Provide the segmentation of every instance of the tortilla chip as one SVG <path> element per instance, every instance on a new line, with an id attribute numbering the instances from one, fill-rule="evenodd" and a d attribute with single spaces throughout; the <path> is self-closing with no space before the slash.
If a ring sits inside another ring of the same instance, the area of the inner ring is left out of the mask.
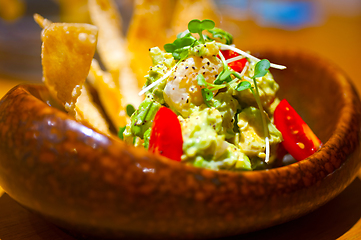
<path id="1" fill-rule="evenodd" d="M 132 53 L 131 60 L 131 67 L 137 77 L 139 84 L 139 88 L 142 88 L 145 82 L 144 76 L 148 74 L 149 67 L 153 65 L 151 59 L 147 53 L 150 48 L 157 46 L 162 46 L 167 43 L 167 32 L 170 22 L 170 17 L 173 11 L 173 1 L 155 0 L 149 0 L 145 1 L 141 0 L 136 0 L 135 3 L 133 16 L 130 23 L 127 37 L 128 47 L 129 51 Z"/>
<path id="2" fill-rule="evenodd" d="M 92 97 L 90 92 L 86 84 L 82 87 L 80 96 L 77 99 L 77 101 L 75 105 L 75 116 L 76 120 L 82 122 L 83 124 L 95 129 L 107 135 L 110 135 L 109 126 L 107 122 L 101 113 L 100 107 L 95 104 Z"/>
<path id="3" fill-rule="evenodd" d="M 101 59 L 106 68 L 110 71 L 117 70 L 121 67 L 127 64 L 128 59 L 126 47 L 125 40 L 122 33 L 121 15 L 117 12 L 115 2 L 108 0 L 89 0 L 88 3 L 89 10 L 92 23 L 99 28 L 98 44 L 97 49 L 99 53 Z"/>
<path id="4" fill-rule="evenodd" d="M 87 24 L 77 24 L 53 23 L 37 14 L 33 15 L 35 20 L 43 29 L 42 36 L 43 43 L 42 48 L 43 81 L 53 96 L 61 102 L 70 115 L 74 116 L 76 120 L 107 135 L 110 135 L 109 126 L 99 108 L 93 101 L 92 97 L 87 88 L 84 84 L 88 74 L 96 46 L 97 27 Z"/>
<path id="5" fill-rule="evenodd" d="M 125 107 L 122 103 L 123 98 L 119 88 L 116 87 L 113 81 L 111 74 L 107 72 L 102 71 L 97 61 L 94 58 L 91 67 L 88 78 L 93 87 L 97 90 L 98 95 L 104 109 L 106 113 L 116 128 L 117 129 L 126 125 L 127 123 L 127 119 L 126 114 Z"/>
<path id="6" fill-rule="evenodd" d="M 63 22 L 68 22 L 85 23 L 89 22 L 89 13 L 87 5 L 87 0 L 75 0 L 77 1 L 71 0 L 58 0 L 60 9 L 60 20 Z"/>
<path id="7" fill-rule="evenodd" d="M 75 104 L 77 99 L 81 93 L 81 88 L 87 77 L 95 51 L 97 42 L 97 34 L 98 30 L 95 26 L 88 24 L 66 23 L 52 23 L 40 18 L 38 15 L 34 17 L 36 21 L 40 21 L 40 26 L 44 26 L 42 34 L 42 54 L 43 76 L 43 81 L 53 95 L 63 104 L 70 115 L 75 115 Z"/>
<path id="8" fill-rule="evenodd" d="M 88 4 L 92 22 L 99 28 L 98 44 L 97 49 L 99 53 L 100 57 L 106 68 L 112 75 L 112 78 L 115 86 L 119 88 L 121 92 L 123 105 L 131 104 L 137 106 L 138 106 L 143 99 L 137 95 L 141 88 L 138 87 L 138 82 L 134 73 L 131 71 L 129 62 L 130 56 L 127 48 L 126 41 L 123 35 L 121 25 L 121 18 L 120 14 L 117 10 L 116 5 L 112 0 L 89 0 Z"/>

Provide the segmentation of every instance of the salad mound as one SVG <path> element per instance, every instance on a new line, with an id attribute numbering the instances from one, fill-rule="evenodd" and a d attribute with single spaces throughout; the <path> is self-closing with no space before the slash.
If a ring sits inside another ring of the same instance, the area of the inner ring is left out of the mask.
<path id="1" fill-rule="evenodd" d="M 272 67 L 283 69 L 286 67 L 270 63 L 268 60 L 260 60 L 234 46 L 231 34 L 214 26 L 214 22 L 210 20 L 192 20 L 188 25 L 188 30 L 180 34 L 174 42 L 165 45 L 163 51 L 158 47 L 151 48 L 149 52 L 153 63 L 149 70 L 144 87 L 140 94 L 145 94 L 145 99 L 131 116 L 131 121 L 126 127 L 120 129 L 119 136 L 129 143 L 146 148 L 166 156 L 165 149 L 170 152 L 174 149 L 181 147 L 180 155 L 171 157 L 179 161 L 199 167 L 217 170 L 221 169 L 232 170 L 248 170 L 268 168 L 272 166 L 276 158 L 276 149 L 283 140 L 282 134 L 275 126 L 273 122 L 273 116 L 275 109 L 280 101 L 276 95 L 279 86 L 268 69 Z M 180 134 L 168 134 L 180 126 Z M 160 113 L 162 108 L 167 108 L 171 110 Z"/>
<path id="2" fill-rule="evenodd" d="M 216 170 L 249 170 L 269 168 L 280 164 L 276 159 L 284 158 L 279 153 L 287 152 L 296 160 L 301 161 L 317 151 L 322 144 L 302 119 L 285 99 L 280 101 L 276 94 L 279 87 L 269 70 L 270 67 L 283 69 L 287 67 L 271 63 L 266 59 L 261 60 L 235 47 L 230 33 L 215 27 L 213 20 L 190 20 L 187 31 L 181 32 L 172 43 L 165 44 L 163 50 L 156 46 L 148 50 L 153 63 L 145 77 L 145 85 L 140 92 L 128 66 L 111 54 L 102 52 L 101 56 L 119 67 L 115 69 L 108 66 L 109 72 L 102 70 L 98 62 L 93 57 L 96 47 L 106 45 L 107 41 L 98 41 L 98 27 L 88 24 L 66 23 L 55 23 L 35 13 L 34 18 L 42 29 L 42 61 L 44 76 L 43 80 L 49 91 L 64 107 L 66 111 L 78 121 L 106 135 L 117 133 L 112 128 L 119 129 L 118 136 L 125 141 L 138 147 L 143 147 L 173 160 L 200 167 Z M 99 28 L 105 27 L 112 22 L 109 17 Z M 120 45 L 122 38 L 112 39 Z M 94 101 L 94 97 L 99 97 L 99 105 Z M 137 111 L 132 104 L 138 106 Z M 102 7 L 96 4 L 98 10 Z M 93 95 L 94 89 L 97 95 Z"/>

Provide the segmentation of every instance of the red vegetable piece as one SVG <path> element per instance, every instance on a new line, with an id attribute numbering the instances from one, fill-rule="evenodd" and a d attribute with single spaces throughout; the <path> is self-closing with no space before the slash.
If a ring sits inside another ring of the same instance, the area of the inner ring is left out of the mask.
<path id="1" fill-rule="evenodd" d="M 233 70 L 237 72 L 241 72 L 245 66 L 247 62 L 247 60 L 246 58 L 242 58 L 242 59 L 229 63 L 228 66 L 232 68 Z M 226 60 L 232 58 L 239 56 L 239 54 L 231 50 L 221 50 L 222 53 Z"/>
<path id="2" fill-rule="evenodd" d="M 149 144 L 149 150 L 154 153 L 159 153 L 159 154 L 176 161 L 180 161 L 183 153 L 182 147 L 183 145 L 183 141 L 180 122 L 179 121 L 176 114 L 170 109 L 165 107 L 161 107 L 156 114 L 153 122 Z"/>
<path id="3" fill-rule="evenodd" d="M 300 161 L 308 157 L 317 151 L 321 147 L 321 142 L 308 126 L 298 114 L 284 98 L 276 108 L 274 114 L 274 122 L 277 129 L 282 133 L 284 141 L 282 143 L 285 149 L 298 161 Z"/>

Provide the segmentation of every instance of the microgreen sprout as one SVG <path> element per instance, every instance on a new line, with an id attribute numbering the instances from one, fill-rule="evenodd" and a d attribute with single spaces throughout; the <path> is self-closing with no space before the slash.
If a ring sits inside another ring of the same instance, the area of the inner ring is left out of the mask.
<path id="1" fill-rule="evenodd" d="M 193 46 L 196 43 L 197 39 L 195 39 L 190 33 L 185 36 L 180 38 L 177 38 L 173 43 L 169 43 L 164 45 L 164 48 L 166 52 L 171 53 L 175 60 L 178 60 L 186 58 L 188 54 L 188 49 Z"/>
<path id="2" fill-rule="evenodd" d="M 118 132 L 118 136 L 122 141 L 124 138 L 123 134 L 126 128 L 126 126 L 122 127 L 120 127 Z"/>
<path id="3" fill-rule="evenodd" d="M 223 69 L 219 75 L 217 77 L 214 82 L 216 85 L 221 84 L 225 82 L 230 82 L 232 80 L 230 76 L 232 72 L 231 71 L 221 51 L 219 51 L 219 55 L 221 59 L 223 67 Z"/>
<path id="4" fill-rule="evenodd" d="M 129 117 L 131 117 L 131 116 L 135 111 L 135 109 L 133 105 L 129 104 L 126 106 L 126 112 Z"/>
<path id="5" fill-rule="evenodd" d="M 214 27 L 213 29 L 207 29 L 208 32 L 212 34 L 213 38 L 214 38 L 224 43 L 225 44 L 229 45 L 233 43 L 233 36 L 229 33 L 219 28 Z"/>
<path id="6" fill-rule="evenodd" d="M 236 88 L 237 91 L 242 91 L 247 89 L 251 89 L 252 86 L 251 85 L 248 81 L 243 81 L 239 83 Z"/>
<path id="7" fill-rule="evenodd" d="M 257 62 L 261 61 L 260 59 L 255 57 L 250 54 L 232 46 L 220 43 L 217 43 L 218 46 L 221 47 L 222 50 L 231 50 L 254 61 Z M 286 66 L 270 63 L 270 67 L 283 70 L 284 69 L 286 69 Z M 233 60 L 235 61 L 239 59 L 234 58 Z"/>
<path id="8" fill-rule="evenodd" d="M 213 98 L 213 94 L 212 90 L 208 89 L 207 86 L 209 85 L 206 81 L 203 75 L 202 74 L 198 74 L 197 76 L 197 80 L 198 84 L 201 88 L 202 98 L 203 96 L 204 101 L 208 107 L 212 107 L 211 106 L 209 102 Z"/>
<path id="9" fill-rule="evenodd" d="M 195 20 L 191 20 L 188 24 L 188 29 L 190 33 L 195 33 L 199 34 L 200 38 L 200 42 L 204 44 L 205 43 L 205 39 L 202 32 L 204 31 L 202 30 L 209 30 L 214 28 L 215 26 L 215 25 L 214 21 L 207 19 L 203 20 L 193 19 Z"/>
<path id="10" fill-rule="evenodd" d="M 271 64 L 270 63 L 267 59 L 263 59 L 256 64 L 254 72 L 254 76 L 252 78 L 254 83 L 254 87 L 256 91 L 255 93 L 252 88 L 250 88 L 254 96 L 260 111 L 263 127 L 265 137 L 266 149 L 266 153 L 265 162 L 268 163 L 269 161 L 269 134 L 268 127 L 266 122 L 266 118 L 260 98 L 259 92 L 256 80 L 256 78 L 262 77 L 266 75 L 267 74 Z"/>

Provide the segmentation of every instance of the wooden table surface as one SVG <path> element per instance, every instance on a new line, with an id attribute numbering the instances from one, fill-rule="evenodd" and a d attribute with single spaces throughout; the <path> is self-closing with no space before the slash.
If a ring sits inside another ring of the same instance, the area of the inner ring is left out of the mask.
<path id="1" fill-rule="evenodd" d="M 305 216 L 287 223 L 252 233 L 243 235 L 225 238 L 229 240 L 234 239 L 254 240 L 258 239 L 279 240 L 330 240 L 334 239 L 345 240 L 354 240 L 361 239 L 361 176 L 353 181 L 341 194 L 326 204 L 315 211 Z M 75 240 L 75 238 L 38 216 L 25 209 L 7 195 L 3 194 L 0 198 L 0 240 L 21 240 L 25 239 L 32 240 Z"/>
<path id="2" fill-rule="evenodd" d="M 361 51 L 361 14 L 349 16 L 328 16 L 321 25 L 295 31 L 288 31 L 257 26 L 254 22 L 241 20 L 237 23 L 230 23 L 229 32 L 237 32 L 243 35 L 237 37 L 236 43 L 244 49 L 253 45 L 278 45 L 299 48 L 312 51 L 336 63 L 350 76 L 357 90 L 361 93 L 360 61 Z M 319 240 L 342 239 L 356 240 L 361 238 L 361 174 L 337 197 L 317 210 L 305 216 L 290 222 L 254 233 L 243 235 L 242 239 L 250 240 L 259 239 L 277 240 L 290 239 L 315 239 Z M 70 240 L 74 238 L 50 223 L 24 209 L 7 195 L 0 187 L 0 240 L 38 240 L 57 239 Z M 19 83 L 25 81 L 21 79 L 11 80 L 0 76 L 0 96 L 4 95 L 9 89 Z M 239 236 L 228 239 L 240 239 Z"/>

